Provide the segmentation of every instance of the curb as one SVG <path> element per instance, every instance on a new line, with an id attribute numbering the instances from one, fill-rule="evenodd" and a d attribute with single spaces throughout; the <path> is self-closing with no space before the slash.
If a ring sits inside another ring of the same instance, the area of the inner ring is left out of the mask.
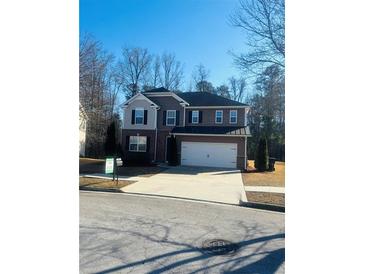
<path id="1" fill-rule="evenodd" d="M 124 192 L 119 189 L 115 188 L 116 189 L 110 188 L 99 188 L 91 187 L 79 186 L 79 190 L 91 191 L 100 192 L 111 192 L 118 193 L 122 193 Z"/>
<path id="2" fill-rule="evenodd" d="M 255 209 L 270 211 L 285 213 L 285 207 L 268 204 L 255 203 L 249 202 L 240 202 L 240 204 L 234 204 L 214 201 L 202 200 L 198 199 L 181 197 L 164 195 L 150 194 L 130 192 L 124 192 L 123 190 L 117 189 L 96 188 L 88 187 L 79 187 L 79 190 L 99 192 L 116 193 L 131 195 L 136 195 L 140 196 L 160 198 L 169 199 L 174 199 L 186 201 L 206 203 L 221 205 L 231 206 L 244 207 L 248 208 Z"/>
<path id="3" fill-rule="evenodd" d="M 245 207 L 259 209 L 267 210 L 272 211 L 280 212 L 285 213 L 285 207 L 271 204 L 256 203 L 252 202 L 241 202 L 240 206 Z"/>

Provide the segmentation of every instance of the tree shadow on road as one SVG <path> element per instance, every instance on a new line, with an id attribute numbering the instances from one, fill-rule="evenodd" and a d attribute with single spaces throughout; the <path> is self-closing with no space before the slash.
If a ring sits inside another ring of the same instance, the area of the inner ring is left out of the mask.
<path id="1" fill-rule="evenodd" d="M 176 250 L 128 263 L 120 265 L 97 272 L 101 274 L 118 272 L 119 273 L 124 270 L 133 272 L 133 268 L 155 262 L 159 263 L 157 267 L 147 273 L 169 273 L 182 266 L 198 262 L 203 262 L 203 266 L 197 266 L 197 269 L 185 273 L 217 273 L 219 267 L 224 266 L 224 271 L 219 273 L 257 273 L 268 274 L 275 273 L 285 260 L 285 249 L 281 248 L 270 250 L 264 250 L 264 248 L 270 241 L 285 238 L 285 233 L 280 233 L 257 237 L 253 237 L 258 230 L 257 226 L 249 228 L 242 225 L 246 231 L 244 240 L 234 243 L 238 245 L 238 251 L 249 247 L 253 248 L 253 245 L 259 245 L 248 253 L 238 257 L 226 256 L 219 256 L 225 260 L 216 263 L 208 265 L 208 259 L 215 256 L 211 254 L 204 253 L 201 248 L 190 244 L 182 243 L 168 240 L 170 231 L 168 227 L 160 224 L 155 224 L 162 228 L 163 234 L 159 237 L 155 235 L 147 235 L 133 231 L 127 231 L 115 230 L 110 232 L 127 233 L 135 237 L 140 237 L 147 241 L 176 246 Z M 184 254 L 188 255 L 188 258 L 177 257 Z M 257 261 L 252 261 L 256 256 L 261 256 Z M 199 238 L 205 238 L 206 234 L 199 236 Z M 96 229 L 105 229 L 100 227 Z"/>

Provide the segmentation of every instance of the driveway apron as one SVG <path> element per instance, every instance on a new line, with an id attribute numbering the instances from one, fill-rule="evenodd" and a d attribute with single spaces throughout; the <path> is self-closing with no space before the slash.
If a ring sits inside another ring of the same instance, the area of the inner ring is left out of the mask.
<path id="1" fill-rule="evenodd" d="M 164 196 L 184 198 L 223 203 L 234 204 L 239 204 L 247 201 L 246 195 L 243 186 L 240 170 L 214 168 L 177 166 L 178 167 L 171 167 L 164 171 L 148 178 L 138 177 L 138 182 L 123 188 L 123 191 L 127 193 L 133 193 L 159 195 Z"/>

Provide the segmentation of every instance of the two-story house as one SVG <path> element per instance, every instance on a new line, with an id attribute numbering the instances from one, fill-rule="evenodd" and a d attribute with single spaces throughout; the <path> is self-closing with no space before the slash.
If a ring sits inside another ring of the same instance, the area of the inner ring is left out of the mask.
<path id="1" fill-rule="evenodd" d="M 247 122 L 248 105 L 206 92 L 197 92 L 175 93 L 163 88 L 158 88 L 137 94 L 123 104 L 124 112 L 124 121 L 122 137 L 123 156 L 126 160 L 160 162 L 168 161 L 168 153 L 170 137 L 175 135 L 177 144 L 178 158 L 180 165 L 197 166 L 204 166 L 245 169 L 247 160 L 247 138 L 250 134 Z"/>

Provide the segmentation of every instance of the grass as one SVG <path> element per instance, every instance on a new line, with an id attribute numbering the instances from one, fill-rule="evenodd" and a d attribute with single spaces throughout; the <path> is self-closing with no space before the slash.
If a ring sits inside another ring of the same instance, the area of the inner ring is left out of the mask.
<path id="1" fill-rule="evenodd" d="M 94 164 L 98 163 L 100 164 L 105 162 L 105 160 L 103 159 L 86 158 L 85 158 L 79 158 L 79 164 Z"/>
<path id="2" fill-rule="evenodd" d="M 277 205 L 286 207 L 285 206 L 285 194 L 283 193 L 278 193 L 258 192 L 253 192 L 249 191 L 251 192 L 246 192 L 246 195 L 249 202 L 253 202 L 260 203 Z"/>
<path id="3" fill-rule="evenodd" d="M 118 174 L 121 176 L 126 176 L 130 177 L 137 176 L 146 177 L 150 177 L 163 171 L 167 168 L 152 165 L 150 166 L 126 166 L 118 167 Z M 105 173 L 105 160 L 101 159 L 79 158 L 79 174 L 84 174 Z"/>
<path id="4" fill-rule="evenodd" d="M 118 181 L 119 182 L 106 179 L 94 178 L 84 177 L 80 177 L 79 180 L 79 187 L 90 188 L 96 188 L 119 189 L 135 182 L 135 181 L 118 180 Z"/>
<path id="5" fill-rule="evenodd" d="M 271 172 L 256 172 L 254 168 L 254 161 L 249 159 L 248 164 L 248 172 L 242 173 L 242 177 L 244 185 L 247 186 L 264 186 L 281 187 L 285 187 L 285 162 L 276 162 L 275 165 L 275 171 Z"/>

